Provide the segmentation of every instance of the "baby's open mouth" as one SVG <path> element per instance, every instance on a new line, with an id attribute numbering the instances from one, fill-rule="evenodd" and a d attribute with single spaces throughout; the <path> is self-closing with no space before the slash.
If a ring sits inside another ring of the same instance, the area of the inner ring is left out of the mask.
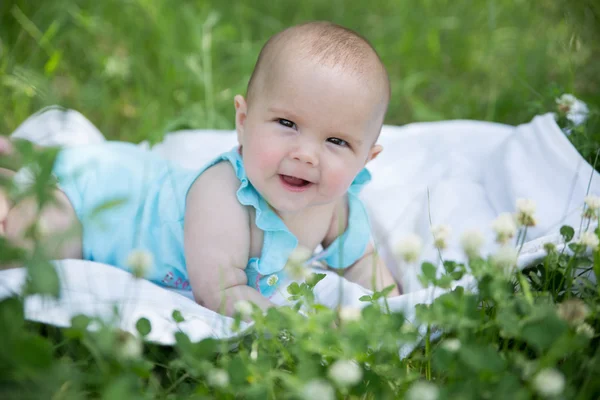
<path id="1" fill-rule="evenodd" d="M 303 179 L 291 176 L 285 175 L 280 175 L 281 178 L 284 182 L 293 187 L 303 187 L 309 185 L 311 182 L 308 181 Z"/>

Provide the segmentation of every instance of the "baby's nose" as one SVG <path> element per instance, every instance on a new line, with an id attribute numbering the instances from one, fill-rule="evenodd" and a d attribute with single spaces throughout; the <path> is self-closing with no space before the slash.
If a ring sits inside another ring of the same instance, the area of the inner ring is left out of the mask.
<path id="1" fill-rule="evenodd" d="M 307 146 L 300 146 L 293 152 L 292 156 L 295 160 L 314 166 L 318 166 L 318 155 L 316 150 L 311 146 L 305 145 Z"/>

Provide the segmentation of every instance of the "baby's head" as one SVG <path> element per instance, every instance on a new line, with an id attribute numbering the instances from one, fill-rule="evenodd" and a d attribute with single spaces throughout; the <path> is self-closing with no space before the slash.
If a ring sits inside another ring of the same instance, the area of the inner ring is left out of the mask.
<path id="1" fill-rule="evenodd" d="M 280 213 L 295 213 L 309 207 L 332 203 L 343 196 L 359 171 L 383 149 L 376 143 L 385 115 L 390 95 L 390 86 L 387 72 L 376 52 L 366 40 L 350 30 L 328 22 L 313 22 L 289 28 L 272 37 L 263 47 L 248 86 L 247 99 L 239 95 L 235 97 L 236 127 L 248 178 L 259 193 Z"/>

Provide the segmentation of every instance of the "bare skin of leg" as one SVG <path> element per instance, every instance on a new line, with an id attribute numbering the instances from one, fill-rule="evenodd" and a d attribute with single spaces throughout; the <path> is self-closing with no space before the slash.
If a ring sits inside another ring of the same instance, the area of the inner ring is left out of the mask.
<path id="1" fill-rule="evenodd" d="M 56 238 L 65 233 L 64 240 L 60 240 L 53 244 L 52 248 L 48 248 L 50 259 L 82 258 L 82 246 L 81 227 L 75 212 L 70 202 L 64 193 L 59 190 L 54 191 L 55 202 L 44 207 L 41 213 L 38 212 L 38 206 L 34 198 L 25 199 L 16 204 L 12 204 L 4 191 L 0 188 L 0 235 L 4 236 L 12 245 L 28 250 L 33 249 L 33 241 L 26 237 L 26 231 L 37 219 L 48 237 Z M 5 176 L 12 177 L 16 172 L 1 168 L 0 173 Z M 0 265 L 0 269 L 19 267 L 20 265 L 11 264 L 9 265 Z M 70 232 L 74 234 L 66 234 Z"/>
<path id="2" fill-rule="evenodd" d="M 10 209 L 10 205 L 8 199 L 8 197 L 2 187 L 0 187 L 0 236 L 5 236 L 4 221 L 6 220 L 8 213 Z"/>

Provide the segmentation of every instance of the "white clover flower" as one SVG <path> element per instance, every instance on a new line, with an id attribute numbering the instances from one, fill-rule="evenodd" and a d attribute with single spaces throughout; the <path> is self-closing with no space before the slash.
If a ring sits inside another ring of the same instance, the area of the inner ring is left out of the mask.
<path id="1" fill-rule="evenodd" d="M 361 309 L 357 307 L 345 306 L 347 307 L 342 307 L 339 312 L 339 314 L 341 321 L 346 323 L 351 322 L 358 321 L 360 320 L 362 316 Z"/>
<path id="2" fill-rule="evenodd" d="M 576 331 L 576 333 L 586 337 L 590 339 L 594 337 L 595 333 L 594 328 L 590 325 L 584 322 L 577 326 Z"/>
<path id="3" fill-rule="evenodd" d="M 520 198 L 516 200 L 516 205 L 517 211 L 526 214 L 533 215 L 536 211 L 536 202 L 530 199 Z"/>
<path id="4" fill-rule="evenodd" d="M 351 360 L 338 360 L 329 368 L 328 375 L 332 381 L 334 381 L 337 385 L 341 387 L 345 387 L 352 386 L 358 383 L 362 379 L 363 373 L 362 369 L 355 361 Z"/>
<path id="5" fill-rule="evenodd" d="M 297 246 L 292 252 L 288 258 L 286 265 L 286 271 L 290 277 L 294 280 L 306 280 L 311 274 L 311 270 L 305 265 L 312 255 L 312 251 L 304 246 Z"/>
<path id="6" fill-rule="evenodd" d="M 305 384 L 302 390 L 302 398 L 306 400 L 335 400 L 335 391 L 333 387 L 326 381 L 321 379 L 314 379 Z"/>
<path id="7" fill-rule="evenodd" d="M 579 239 L 579 243 L 589 248 L 593 251 L 597 249 L 600 244 L 600 241 L 597 236 L 594 232 L 587 231 L 582 233 L 581 232 Z"/>
<path id="8" fill-rule="evenodd" d="M 589 110 L 586 104 L 571 94 L 563 94 L 562 96 L 556 99 L 557 108 L 561 114 L 565 114 L 568 120 L 569 120 L 576 126 L 582 124 L 587 118 Z"/>
<path id="9" fill-rule="evenodd" d="M 297 281 L 304 281 L 312 275 L 312 269 L 309 268 L 301 264 L 288 264 L 286 267 L 286 272 L 291 279 Z"/>
<path id="10" fill-rule="evenodd" d="M 273 286 L 277 284 L 279 280 L 279 277 L 275 274 L 271 274 L 267 279 L 267 285 L 269 286 Z"/>
<path id="11" fill-rule="evenodd" d="M 289 264 L 286 268 L 287 273 L 290 278 L 296 281 L 306 281 L 313 273 L 312 269 L 300 264 Z"/>
<path id="12" fill-rule="evenodd" d="M 130 268 L 133 275 L 137 278 L 141 278 L 146 277 L 153 265 L 153 255 L 149 251 L 140 249 L 136 249 L 131 251 L 127 258 L 126 265 Z"/>
<path id="13" fill-rule="evenodd" d="M 142 354 L 143 350 L 143 346 L 141 341 L 138 337 L 131 334 L 127 332 L 123 332 L 120 336 L 120 343 L 119 354 L 122 358 L 127 359 L 135 359 L 139 358 Z"/>
<path id="14" fill-rule="evenodd" d="M 577 99 L 575 96 L 571 94 L 565 93 L 560 96 L 560 97 L 555 99 L 556 103 L 559 108 L 559 111 L 567 112 L 568 110 L 571 106 Z"/>
<path id="15" fill-rule="evenodd" d="M 107 58 L 104 67 L 104 74 L 111 78 L 127 79 L 129 77 L 131 68 L 130 67 L 130 61 L 128 57 L 120 56 L 111 56 Z"/>
<path id="16" fill-rule="evenodd" d="M 558 316 L 562 319 L 571 324 L 575 326 L 580 325 L 588 316 L 590 312 L 588 306 L 581 300 L 577 298 L 573 298 L 564 301 L 558 305 L 557 310 Z"/>
<path id="17" fill-rule="evenodd" d="M 409 263 L 416 262 L 420 255 L 422 248 L 422 239 L 418 235 L 414 234 L 409 234 L 400 241 L 396 247 L 396 253 L 405 261 Z"/>
<path id="18" fill-rule="evenodd" d="M 584 197 L 584 201 L 587 207 L 584 209 L 583 217 L 589 219 L 594 218 L 600 214 L 600 197 L 593 195 L 589 195 Z"/>
<path id="19" fill-rule="evenodd" d="M 312 255 L 312 251 L 308 248 L 300 245 L 298 245 L 292 252 L 288 258 L 288 262 L 291 263 L 303 264 L 307 261 L 309 260 Z"/>
<path id="20" fill-rule="evenodd" d="M 584 201 L 588 208 L 592 209 L 593 210 L 600 210 L 600 196 L 592 195 L 588 195 L 584 197 Z"/>
<path id="21" fill-rule="evenodd" d="M 513 214 L 507 213 L 501 213 L 492 223 L 492 228 L 497 235 L 496 242 L 503 244 L 507 242 L 512 238 L 513 238 L 517 230 L 517 228 Z"/>
<path id="22" fill-rule="evenodd" d="M 436 400 L 439 396 L 439 391 L 438 387 L 434 384 L 426 381 L 418 381 L 413 384 L 409 389 L 406 394 L 406 400 Z"/>
<path id="23" fill-rule="evenodd" d="M 536 220 L 534 215 L 536 210 L 536 204 L 533 200 L 529 199 L 519 198 L 516 202 L 517 213 L 516 217 L 519 224 L 525 226 L 536 226 Z"/>
<path id="24" fill-rule="evenodd" d="M 208 373 L 206 379 L 209 386 L 221 388 L 226 387 L 229 383 L 229 376 L 226 370 L 219 369 L 213 369 Z"/>
<path id="25" fill-rule="evenodd" d="M 441 224 L 432 227 L 431 231 L 434 238 L 434 246 L 441 250 L 445 249 L 447 246 L 448 240 L 451 234 L 451 227 L 445 224 Z"/>
<path id="26" fill-rule="evenodd" d="M 465 253 L 470 258 L 474 258 L 480 256 L 480 250 L 483 245 L 485 241 L 484 235 L 480 231 L 476 230 L 469 230 L 464 232 L 461 238 L 461 244 L 463 249 Z"/>
<path id="27" fill-rule="evenodd" d="M 516 249 L 509 245 L 503 245 L 493 254 L 491 258 L 493 263 L 498 267 L 510 273 L 511 273 L 517 262 L 518 253 Z"/>
<path id="28" fill-rule="evenodd" d="M 553 368 L 548 368 L 540 371 L 533 379 L 533 385 L 536 391 L 541 395 L 545 397 L 553 397 L 558 395 L 562 393 L 564 389 L 565 383 L 565 378 L 563 374 L 559 371 Z"/>
<path id="29" fill-rule="evenodd" d="M 461 343 L 459 339 L 454 338 L 450 338 L 443 341 L 441 345 L 442 347 L 443 348 L 449 352 L 455 353 L 456 352 L 460 349 L 461 345 Z"/>
<path id="30" fill-rule="evenodd" d="M 248 318 L 252 315 L 253 309 L 252 304 L 248 301 L 244 300 L 240 300 L 235 303 L 234 307 L 235 311 L 239 313 L 242 317 L 243 318 Z"/>

